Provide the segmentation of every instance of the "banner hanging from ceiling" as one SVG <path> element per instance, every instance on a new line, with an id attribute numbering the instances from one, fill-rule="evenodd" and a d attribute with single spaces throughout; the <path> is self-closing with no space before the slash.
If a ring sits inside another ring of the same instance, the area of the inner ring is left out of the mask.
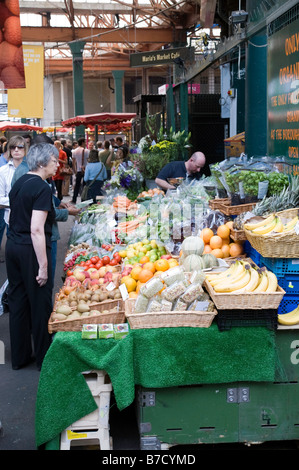
<path id="1" fill-rule="evenodd" d="M 21 30 L 20 17 L 19 0 L 0 0 L 0 90 L 17 89 L 25 88 L 25 78 L 23 58 L 22 37 Z"/>
<path id="2" fill-rule="evenodd" d="M 8 90 L 8 117 L 25 118 L 43 118 L 44 92 L 43 86 L 44 72 L 44 46 L 28 45 L 23 45 L 24 64 L 26 83 L 26 88 L 18 90 Z"/>

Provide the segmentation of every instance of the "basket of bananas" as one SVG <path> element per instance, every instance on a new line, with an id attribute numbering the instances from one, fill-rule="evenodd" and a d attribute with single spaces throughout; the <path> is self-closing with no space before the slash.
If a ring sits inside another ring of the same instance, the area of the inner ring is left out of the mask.
<path id="1" fill-rule="evenodd" d="M 246 222 L 243 226 L 247 240 L 249 241 L 252 247 L 260 253 L 263 257 L 270 258 L 299 258 L 299 227 L 298 208 L 274 213 L 272 213 L 266 217 L 262 218 L 253 218 Z"/>
<path id="2" fill-rule="evenodd" d="M 276 275 L 264 267 L 260 268 L 249 258 L 234 260 L 224 271 L 206 273 L 204 284 L 217 310 L 238 309 L 236 310 L 251 309 L 277 309 L 285 293 L 285 291 L 278 285 L 278 281 Z"/>

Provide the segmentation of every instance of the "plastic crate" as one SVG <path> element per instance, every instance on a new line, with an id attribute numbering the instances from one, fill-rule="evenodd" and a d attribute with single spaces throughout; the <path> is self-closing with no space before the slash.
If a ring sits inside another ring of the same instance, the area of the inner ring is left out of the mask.
<path id="1" fill-rule="evenodd" d="M 261 267 L 262 266 L 261 259 L 262 258 L 260 254 L 253 248 L 249 242 L 250 241 L 246 241 L 245 243 L 244 241 L 244 250 L 250 259 L 251 258 L 254 263 Z"/>
<path id="2" fill-rule="evenodd" d="M 285 294 L 278 308 L 278 314 L 285 314 L 290 312 L 296 308 L 299 304 L 299 295 L 289 295 Z"/>
<path id="3" fill-rule="evenodd" d="M 299 259 L 297 258 L 266 258 L 261 256 L 261 263 L 265 266 L 270 270 L 275 273 L 277 277 L 283 277 L 287 274 L 295 274 L 299 275 Z"/>
<path id="4" fill-rule="evenodd" d="M 286 274 L 282 277 L 278 277 L 278 282 L 280 286 L 284 289 L 287 295 L 297 295 L 298 297 L 298 303 L 299 301 L 299 272 L 296 276 L 296 274 Z"/>
<path id="5" fill-rule="evenodd" d="M 217 320 L 218 330 L 223 331 L 229 330 L 233 327 L 253 327 L 259 326 L 266 327 L 271 330 L 277 330 L 277 309 L 264 309 L 262 310 L 218 310 Z"/>

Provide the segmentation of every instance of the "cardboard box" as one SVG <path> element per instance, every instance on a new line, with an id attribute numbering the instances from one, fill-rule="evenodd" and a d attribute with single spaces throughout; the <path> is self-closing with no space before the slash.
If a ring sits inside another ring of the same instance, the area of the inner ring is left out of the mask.
<path id="1" fill-rule="evenodd" d="M 84 324 L 82 327 L 82 339 L 97 339 L 98 337 L 98 329 L 96 324 Z"/>
<path id="2" fill-rule="evenodd" d="M 124 323 L 120 324 L 115 324 L 114 327 L 114 338 L 117 339 L 121 339 L 126 336 L 127 336 L 129 332 L 128 323 Z"/>
<path id="3" fill-rule="evenodd" d="M 238 157 L 242 154 L 240 153 L 245 153 L 245 132 L 241 133 L 224 140 L 225 156 L 225 158 L 234 157 Z"/>
<path id="4" fill-rule="evenodd" d="M 111 323 L 107 323 L 103 324 L 99 324 L 98 327 L 98 335 L 99 339 L 103 338 L 107 339 L 110 338 L 114 338 L 114 331 L 113 324 Z"/>

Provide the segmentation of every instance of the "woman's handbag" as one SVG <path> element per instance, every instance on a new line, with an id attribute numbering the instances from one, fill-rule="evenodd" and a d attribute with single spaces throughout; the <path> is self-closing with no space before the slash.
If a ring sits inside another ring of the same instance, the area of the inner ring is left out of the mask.
<path id="1" fill-rule="evenodd" d="M 63 166 L 63 168 L 61 168 L 59 173 L 61 174 L 59 175 L 65 176 L 74 174 L 73 173 L 73 169 L 68 166 Z"/>
<path id="2" fill-rule="evenodd" d="M 89 189 L 96 180 L 99 175 L 101 172 L 103 168 L 103 162 L 101 168 L 101 169 L 92 181 L 91 183 L 85 185 L 83 188 L 81 195 L 81 201 L 85 201 L 88 200 L 88 191 Z"/>

